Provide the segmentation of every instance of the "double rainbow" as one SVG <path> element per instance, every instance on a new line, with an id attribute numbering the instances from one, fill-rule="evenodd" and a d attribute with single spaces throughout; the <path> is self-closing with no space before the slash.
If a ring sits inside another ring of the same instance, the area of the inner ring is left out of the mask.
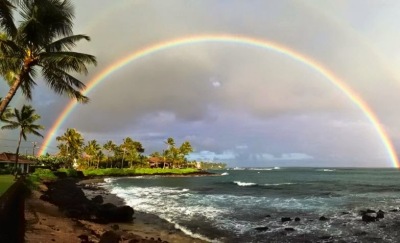
<path id="1" fill-rule="evenodd" d="M 294 60 L 302 63 L 322 75 L 343 93 L 359 108 L 374 127 L 388 153 L 391 161 L 394 167 L 399 168 L 399 163 L 393 145 L 378 119 L 372 110 L 362 98 L 337 76 L 325 67 L 312 59 L 298 52 L 296 52 L 282 45 L 268 41 L 248 37 L 228 35 L 199 35 L 174 39 L 149 46 L 133 52 L 104 69 L 87 83 L 87 87 L 82 94 L 87 95 L 93 90 L 110 75 L 132 62 L 140 59 L 146 56 L 165 50 L 182 46 L 203 43 L 229 43 L 241 45 L 247 45 L 262 48 L 266 50 L 273 51 L 288 57 Z M 48 132 L 39 151 L 39 155 L 45 154 L 47 148 L 56 135 L 57 131 L 78 103 L 74 100 L 69 102 Z"/>

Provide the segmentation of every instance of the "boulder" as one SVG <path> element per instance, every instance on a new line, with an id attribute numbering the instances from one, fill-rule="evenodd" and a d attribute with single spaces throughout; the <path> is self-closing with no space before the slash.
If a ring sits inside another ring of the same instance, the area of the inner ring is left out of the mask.
<path id="1" fill-rule="evenodd" d="M 92 202 L 96 204 L 102 204 L 103 202 L 103 197 L 100 195 L 98 195 L 91 199 Z"/>
<path id="2" fill-rule="evenodd" d="M 376 214 L 376 218 L 379 219 L 383 219 L 384 217 L 384 212 L 381 210 L 379 210 Z"/>
<path id="3" fill-rule="evenodd" d="M 286 231 L 292 232 L 296 230 L 295 229 L 291 227 L 286 227 L 285 230 Z"/>
<path id="4" fill-rule="evenodd" d="M 107 231 L 101 235 L 99 243 L 119 243 L 121 239 L 120 235 L 113 231 Z"/>
<path id="5" fill-rule="evenodd" d="M 296 217 L 295 220 L 295 222 L 299 222 L 301 219 L 298 217 Z"/>
<path id="6" fill-rule="evenodd" d="M 129 206 L 124 206 L 118 207 L 110 203 L 106 203 L 108 204 L 101 205 L 101 207 L 97 210 L 96 214 L 97 218 L 103 221 L 108 222 L 129 222 L 133 220 L 133 216 L 134 212 L 133 208 Z"/>
<path id="7" fill-rule="evenodd" d="M 288 222 L 293 220 L 289 217 L 282 217 L 281 220 L 281 222 Z"/>
<path id="8" fill-rule="evenodd" d="M 329 220 L 327 217 L 323 216 L 322 216 L 318 219 L 321 221 L 325 221 Z"/>
<path id="9" fill-rule="evenodd" d="M 255 230 L 260 231 L 265 231 L 269 229 L 267 226 L 259 226 L 261 227 L 256 227 Z"/>
<path id="10" fill-rule="evenodd" d="M 375 222 L 377 220 L 375 216 L 376 215 L 366 213 L 366 215 L 365 213 L 362 217 L 362 221 L 367 222 Z"/>

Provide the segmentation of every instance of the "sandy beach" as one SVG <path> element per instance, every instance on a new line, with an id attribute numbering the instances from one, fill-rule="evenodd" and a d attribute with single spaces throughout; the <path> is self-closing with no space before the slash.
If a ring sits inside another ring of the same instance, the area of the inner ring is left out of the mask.
<path id="1" fill-rule="evenodd" d="M 188 236 L 168 222 L 156 216 L 135 211 L 132 223 L 117 223 L 101 224 L 86 220 L 81 220 L 68 217 L 57 206 L 45 201 L 40 198 L 47 189 L 46 185 L 41 185 L 40 189 L 32 192 L 31 196 L 26 199 L 25 215 L 26 223 L 26 229 L 25 238 L 26 242 L 63 242 L 67 243 L 76 242 L 164 242 L 195 243 L 204 241 L 192 238 Z M 77 187 L 90 183 L 91 190 L 83 190 L 89 199 L 97 195 L 101 195 L 104 199 L 104 203 L 112 203 L 117 206 L 123 205 L 123 201 L 114 195 L 110 194 L 103 189 L 93 190 L 96 182 L 103 181 L 99 179 L 81 182 Z"/>

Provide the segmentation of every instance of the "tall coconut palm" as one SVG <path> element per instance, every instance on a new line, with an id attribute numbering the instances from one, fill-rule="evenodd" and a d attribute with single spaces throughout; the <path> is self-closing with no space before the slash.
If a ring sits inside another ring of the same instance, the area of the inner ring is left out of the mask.
<path id="1" fill-rule="evenodd" d="M 96 157 L 96 156 L 101 149 L 100 145 L 98 144 L 96 140 L 90 140 L 87 145 L 86 145 L 84 149 L 85 153 L 89 156 L 88 166 L 90 167 L 91 165 L 91 159 Z"/>
<path id="2" fill-rule="evenodd" d="M 33 134 L 37 136 L 43 137 L 44 136 L 37 131 L 42 129 L 43 131 L 44 127 L 34 123 L 40 119 L 40 115 L 36 114 L 34 109 L 30 106 L 24 104 L 21 110 L 15 109 L 12 112 L 7 118 L 2 121 L 8 124 L 1 127 L 3 129 L 19 129 L 19 136 L 18 143 L 16 151 L 15 165 L 14 167 L 16 171 L 18 164 L 18 162 L 20 145 L 23 138 L 26 142 L 27 134 Z"/>
<path id="3" fill-rule="evenodd" d="M 72 98 L 76 99 L 80 102 L 87 102 L 88 98 L 83 95 L 81 91 L 85 86 L 82 82 L 69 73 L 74 72 L 81 74 L 88 74 L 87 65 L 96 64 L 96 60 L 94 56 L 82 53 L 73 52 L 72 49 L 79 40 L 91 40 L 87 35 L 73 35 L 72 31 L 74 14 L 73 7 L 70 0 L 21 0 L 19 4 L 20 20 L 21 20 L 16 32 L 9 31 L 5 34 L 0 34 L 0 75 L 6 79 L 10 86 L 9 90 L 0 104 L 0 117 L 18 90 L 20 90 L 28 99 L 32 99 L 32 89 L 36 85 L 35 77 L 39 74 L 51 89 L 58 94 L 65 94 Z M 7 30 L 12 28 L 12 24 L 8 21 L 3 21 L 3 29 Z"/>
<path id="4" fill-rule="evenodd" d="M 72 165 L 72 161 L 73 159 L 77 159 L 81 155 L 82 147 L 84 143 L 84 139 L 82 135 L 75 129 L 71 128 L 68 128 L 66 132 L 61 136 L 56 137 L 57 141 L 65 145 L 66 146 L 62 147 L 66 149 L 66 153 L 65 155 L 69 157 L 68 166 L 71 167 Z M 59 148 L 61 148 L 60 145 Z"/>
<path id="5" fill-rule="evenodd" d="M 116 144 L 112 141 L 110 140 L 106 142 L 103 146 L 104 150 L 108 151 L 107 152 L 107 158 L 110 163 L 110 155 L 115 149 L 116 148 Z M 111 164 L 111 169 L 112 167 L 112 163 L 109 164 Z"/>

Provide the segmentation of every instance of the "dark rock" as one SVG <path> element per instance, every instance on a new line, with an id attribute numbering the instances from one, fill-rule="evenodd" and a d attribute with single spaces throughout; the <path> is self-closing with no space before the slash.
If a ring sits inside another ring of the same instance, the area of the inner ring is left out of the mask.
<path id="1" fill-rule="evenodd" d="M 112 225 L 111 228 L 114 230 L 119 230 L 119 225 L 115 224 L 116 225 Z"/>
<path id="2" fill-rule="evenodd" d="M 98 195 L 91 199 L 92 202 L 96 204 L 102 204 L 103 202 L 103 197 L 100 195 Z"/>
<path id="3" fill-rule="evenodd" d="M 124 206 L 118 207 L 112 204 L 108 203 L 103 205 L 97 210 L 96 214 L 97 218 L 101 219 L 102 221 L 109 222 L 129 222 L 133 220 L 133 216 L 134 212 L 133 208 L 129 206 Z"/>
<path id="4" fill-rule="evenodd" d="M 82 171 L 76 171 L 76 177 L 80 179 L 86 178 L 85 177 Z"/>
<path id="5" fill-rule="evenodd" d="M 366 231 L 357 231 L 359 232 L 355 232 L 354 235 L 357 236 L 364 236 L 368 234 Z"/>
<path id="6" fill-rule="evenodd" d="M 271 217 L 271 215 L 267 214 L 269 215 L 264 216 L 267 217 Z"/>
<path id="7" fill-rule="evenodd" d="M 342 212 L 342 215 L 347 215 L 351 213 L 348 212 Z"/>
<path id="8" fill-rule="evenodd" d="M 287 227 L 286 226 L 285 231 L 290 231 L 291 232 L 295 231 L 295 229 L 291 227 Z"/>
<path id="9" fill-rule="evenodd" d="M 326 221 L 330 219 L 324 216 L 322 216 L 318 219 L 321 221 Z"/>
<path id="10" fill-rule="evenodd" d="M 107 231 L 101 235 L 99 243 L 119 243 L 119 242 L 121 239 L 120 235 L 113 231 Z"/>
<path id="11" fill-rule="evenodd" d="M 319 239 L 324 240 L 329 240 L 333 238 L 333 237 L 329 235 L 327 235 L 319 237 Z"/>
<path id="12" fill-rule="evenodd" d="M 289 217 L 282 217 L 281 220 L 281 222 L 288 222 L 293 220 Z"/>
<path id="13" fill-rule="evenodd" d="M 265 231 L 269 229 L 267 226 L 259 226 L 261 227 L 256 227 L 255 230 L 260 231 Z"/>
<path id="14" fill-rule="evenodd" d="M 50 197 L 48 195 L 44 194 L 40 196 L 40 199 L 44 201 L 49 201 L 50 199 Z"/>
<path id="15" fill-rule="evenodd" d="M 369 213 L 376 213 L 376 211 L 375 210 L 367 209 L 366 212 Z"/>
<path id="16" fill-rule="evenodd" d="M 396 209 L 392 209 L 388 211 L 392 212 L 398 212 L 400 210 Z"/>
<path id="17" fill-rule="evenodd" d="M 54 174 L 54 175 L 61 179 L 67 178 L 67 173 L 66 172 L 56 171 L 52 173 Z"/>
<path id="18" fill-rule="evenodd" d="M 295 222 L 299 222 L 301 219 L 298 217 L 296 217 L 295 220 Z"/>
<path id="19" fill-rule="evenodd" d="M 367 222 L 375 222 L 377 220 L 375 216 L 370 214 L 364 214 L 362 217 L 362 221 Z"/>
<path id="20" fill-rule="evenodd" d="M 376 214 L 376 218 L 379 219 L 383 219 L 384 217 L 384 212 L 381 210 L 379 210 Z"/>
<path id="21" fill-rule="evenodd" d="M 81 234 L 83 235 L 79 235 L 78 238 L 81 239 L 82 242 L 89 242 L 89 236 L 87 235 Z"/>

